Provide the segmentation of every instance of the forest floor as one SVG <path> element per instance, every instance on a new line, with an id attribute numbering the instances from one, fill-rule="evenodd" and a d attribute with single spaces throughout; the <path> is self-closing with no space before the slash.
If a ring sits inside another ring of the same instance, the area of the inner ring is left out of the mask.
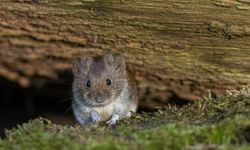
<path id="1" fill-rule="evenodd" d="M 34 150 L 57 150 L 102 149 L 182 149 L 195 150 L 232 149 L 250 149 L 250 87 L 248 86 L 239 91 L 227 91 L 227 95 L 214 98 L 210 96 L 206 97 L 199 101 L 181 107 L 172 105 L 163 110 L 161 109 L 155 112 L 144 112 L 135 114 L 130 118 L 122 120 L 115 126 L 111 128 L 107 128 L 104 123 L 85 126 L 65 126 L 54 124 L 49 120 L 42 118 L 36 119 L 18 126 L 17 128 L 6 131 L 6 137 L 0 140 L 0 149 L 9 150 L 21 150 L 25 149 Z"/>

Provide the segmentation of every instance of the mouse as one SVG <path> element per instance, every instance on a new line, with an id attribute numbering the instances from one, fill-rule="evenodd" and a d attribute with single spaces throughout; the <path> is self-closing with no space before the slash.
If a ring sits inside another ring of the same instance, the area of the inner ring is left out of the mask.
<path id="1" fill-rule="evenodd" d="M 75 58 L 72 63 L 73 81 L 72 88 L 73 96 L 72 105 L 73 113 L 78 123 L 82 125 L 91 124 L 89 123 L 105 122 L 109 126 L 115 125 L 118 120 L 131 116 L 131 114 L 136 112 L 138 105 L 138 94 L 136 84 L 133 76 L 129 70 L 126 64 L 125 59 L 121 54 L 113 53 L 108 53 L 98 56 L 88 55 Z"/>

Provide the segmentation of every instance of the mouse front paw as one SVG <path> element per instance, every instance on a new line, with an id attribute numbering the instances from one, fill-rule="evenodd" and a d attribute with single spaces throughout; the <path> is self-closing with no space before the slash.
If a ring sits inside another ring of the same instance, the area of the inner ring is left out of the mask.
<path id="1" fill-rule="evenodd" d="M 116 123 L 119 119 L 119 115 L 115 114 L 113 114 L 110 120 L 109 120 L 105 123 L 108 124 L 108 128 L 109 127 L 113 125 L 116 124 Z"/>
<path id="2" fill-rule="evenodd" d="M 102 118 L 98 112 L 94 111 L 93 111 L 90 113 L 92 121 L 94 122 L 98 122 L 102 121 Z"/>

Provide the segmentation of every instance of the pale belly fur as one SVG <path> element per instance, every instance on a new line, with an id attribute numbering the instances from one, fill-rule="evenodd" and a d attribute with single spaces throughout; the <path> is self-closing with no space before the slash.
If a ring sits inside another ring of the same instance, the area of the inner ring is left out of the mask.
<path id="1" fill-rule="evenodd" d="M 92 109 L 98 112 L 101 116 L 104 122 L 105 121 L 106 121 L 110 119 L 112 115 L 113 109 L 114 111 L 114 106 L 115 104 L 114 103 L 110 103 L 110 104 L 104 106 L 96 107 L 92 107 Z"/>

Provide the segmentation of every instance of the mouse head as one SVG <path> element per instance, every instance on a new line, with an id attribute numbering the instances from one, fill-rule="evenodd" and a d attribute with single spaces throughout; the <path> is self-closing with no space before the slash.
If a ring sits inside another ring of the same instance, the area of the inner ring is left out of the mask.
<path id="1" fill-rule="evenodd" d="M 108 104 L 115 100 L 121 93 L 126 83 L 126 67 L 124 58 L 118 54 L 109 54 L 111 53 L 96 57 L 91 56 L 77 57 L 73 62 L 73 72 L 74 76 L 73 91 L 74 95 L 76 92 L 78 98 L 83 101 L 87 104 L 91 106 L 103 106 Z"/>

